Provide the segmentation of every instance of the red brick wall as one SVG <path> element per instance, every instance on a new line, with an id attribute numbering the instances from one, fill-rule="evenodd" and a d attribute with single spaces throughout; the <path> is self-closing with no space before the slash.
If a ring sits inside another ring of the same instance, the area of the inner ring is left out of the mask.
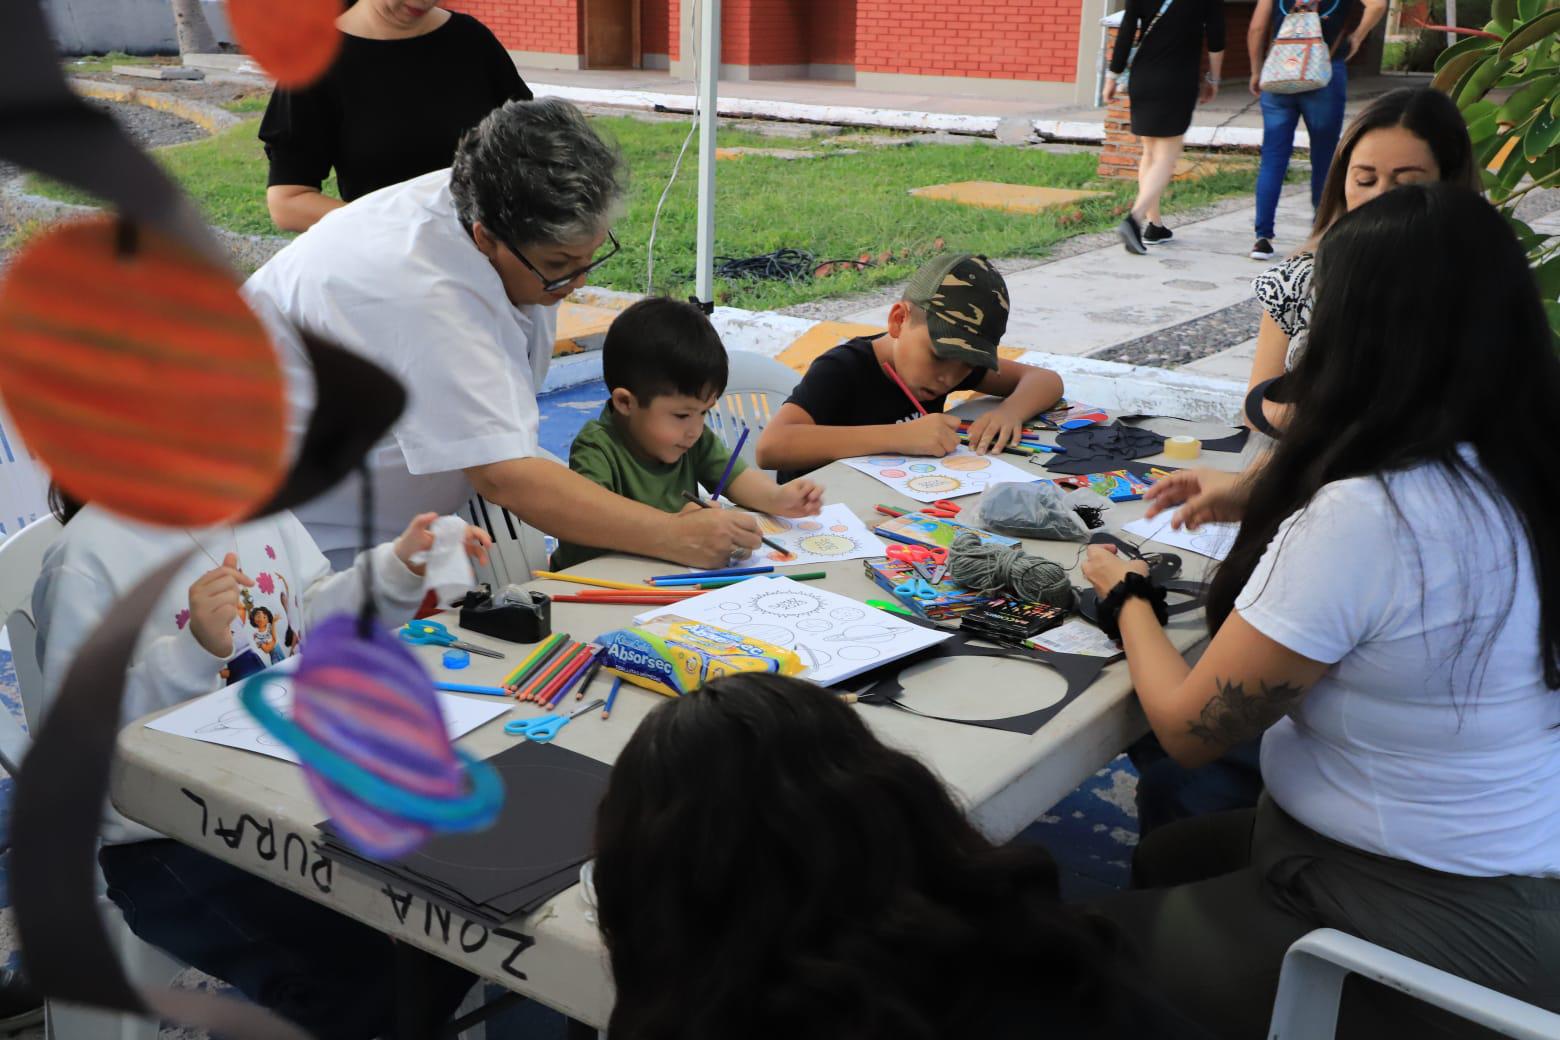
<path id="1" fill-rule="evenodd" d="M 977 4 L 951 4 L 943 0 L 857 0 L 856 69 L 861 72 L 1069 82 L 1075 81 L 1081 0 L 984 0 Z"/>
<path id="2" fill-rule="evenodd" d="M 669 41 L 676 36 L 677 28 L 670 20 L 669 0 L 641 0 L 640 14 L 641 18 L 641 48 L 643 53 L 652 54 L 671 54 Z"/>
<path id="3" fill-rule="evenodd" d="M 813 64 L 854 65 L 856 60 L 857 0 L 809 0 L 810 43 L 807 60 Z"/>
<path id="4" fill-rule="evenodd" d="M 745 8 L 748 16 L 746 45 L 748 58 L 739 64 L 760 65 L 791 65 L 806 64 L 808 60 L 808 4 L 792 0 L 730 0 L 722 4 L 723 16 L 734 7 Z M 738 63 L 736 58 L 723 58 L 723 62 Z"/>
<path id="5" fill-rule="evenodd" d="M 511 0 L 445 0 L 442 6 L 474 16 L 491 29 L 507 49 L 548 53 L 579 54 L 581 47 L 579 34 L 580 0 L 527 0 L 524 4 Z"/>
<path id="6" fill-rule="evenodd" d="M 1246 42 L 1246 36 L 1255 7 L 1255 3 L 1233 2 L 1226 1 L 1224 8 L 1224 18 L 1226 34 L 1226 47 L 1222 75 L 1223 81 L 1233 81 L 1237 84 L 1249 81 L 1251 71 Z"/>

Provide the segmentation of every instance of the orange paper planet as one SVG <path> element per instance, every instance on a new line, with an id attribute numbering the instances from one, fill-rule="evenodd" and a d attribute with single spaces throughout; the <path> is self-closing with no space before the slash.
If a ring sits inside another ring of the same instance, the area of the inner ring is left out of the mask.
<path id="1" fill-rule="evenodd" d="M 120 242 L 118 220 L 103 218 L 63 225 L 37 239 L 16 257 L 0 284 L 0 393 L 24 440 L 67 494 L 136 519 L 173 526 L 203 526 L 237 518 L 270 498 L 284 478 L 286 467 L 285 398 L 277 357 L 262 326 L 242 300 L 231 274 L 164 236 L 139 228 L 133 243 Z"/>
<path id="2" fill-rule="evenodd" d="M 343 9 L 340 0 L 227 0 L 227 12 L 234 35 L 245 52 L 256 61 L 284 88 L 303 88 L 318 79 L 330 66 L 339 50 L 340 36 L 334 21 Z"/>

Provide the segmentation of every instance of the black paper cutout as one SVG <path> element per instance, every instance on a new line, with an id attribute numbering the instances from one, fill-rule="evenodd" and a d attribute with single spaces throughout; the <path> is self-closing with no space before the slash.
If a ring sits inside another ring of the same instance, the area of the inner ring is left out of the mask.
<path id="1" fill-rule="evenodd" d="M 1047 460 L 1046 469 L 1051 472 L 1075 475 L 1100 473 L 1123 468 L 1128 461 L 1162 453 L 1165 437 L 1150 430 L 1125 425 L 1119 422 L 1106 426 L 1095 426 L 1062 432 L 1056 436 L 1056 443 L 1065 449 L 1066 454 L 1053 454 Z"/>
<path id="2" fill-rule="evenodd" d="M 1226 453 L 1238 453 L 1244 450 L 1251 432 L 1249 428 L 1243 427 L 1235 433 L 1219 439 L 1201 441 L 1202 450 Z"/>
<path id="3" fill-rule="evenodd" d="M 124 216 L 156 227 L 198 252 L 226 266 L 226 252 L 207 226 L 196 206 L 184 196 L 156 162 L 140 150 L 111 117 L 88 104 L 69 88 L 38 0 L 6 0 L 0 4 L 0 157 L 108 200 Z"/>
<path id="4" fill-rule="evenodd" d="M 892 707 L 926 718 L 953 723 L 1027 734 L 1033 734 L 1087 689 L 1107 665 L 1120 658 L 1121 654 L 1108 658 L 996 646 L 965 632 L 949 629 L 913 618 L 904 619 L 934 631 L 950 633 L 950 638 L 914 654 L 889 662 L 838 685 L 836 689 L 855 694 L 859 703 Z M 903 703 L 897 698 L 903 693 L 902 676 L 905 669 L 919 663 L 962 656 L 1029 660 L 1057 671 L 1067 680 L 1067 688 L 1061 700 L 1043 709 L 1007 718 L 986 720 L 951 718 L 927 713 Z"/>
<path id="5" fill-rule="evenodd" d="M 203 991 L 139 989 L 126 976 L 99 917 L 94 868 L 97 836 L 115 748 L 126 675 L 144 620 L 188 553 L 145 578 L 105 615 L 72 663 L 16 779 L 12 825 L 11 889 L 25 970 L 35 991 L 47 997 L 139 1016 L 154 1015 L 237 1040 L 306 1040 L 308 1034 L 277 1014 L 235 998 Z M 344 478 L 398 418 L 406 395 L 388 374 L 342 348 L 309 337 L 304 341 L 319 380 L 316 407 L 299 455 L 280 491 L 251 518 L 296 507 Z"/>

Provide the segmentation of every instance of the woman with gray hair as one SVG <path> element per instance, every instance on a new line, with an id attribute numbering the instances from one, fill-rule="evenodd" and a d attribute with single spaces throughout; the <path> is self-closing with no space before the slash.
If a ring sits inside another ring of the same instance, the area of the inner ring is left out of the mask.
<path id="1" fill-rule="evenodd" d="M 747 514 L 714 509 L 673 516 L 613 494 L 539 453 L 537 398 L 555 347 L 556 305 L 583 284 L 589 272 L 619 250 L 609 227 L 622 205 L 626 179 L 620 156 L 567 101 L 508 101 L 462 138 L 452 166 L 373 193 L 327 215 L 254 274 L 244 286 L 247 298 L 281 344 L 293 387 L 290 415 L 296 434 L 306 425 L 312 381 L 298 331 L 308 332 L 355 350 L 394 374 L 409 389 L 408 407 L 388 437 L 367 456 L 375 484 L 375 530 L 396 533 L 407 509 L 455 512 L 474 491 L 545 532 L 567 533 L 571 542 L 707 567 L 722 565 L 759 545 L 757 522 Z M 347 561 L 358 547 L 359 490 L 350 481 L 296 512 L 332 562 Z"/>

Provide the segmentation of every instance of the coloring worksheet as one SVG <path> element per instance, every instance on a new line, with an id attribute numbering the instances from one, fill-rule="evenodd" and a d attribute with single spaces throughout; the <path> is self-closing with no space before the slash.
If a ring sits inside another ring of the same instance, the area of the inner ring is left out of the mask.
<path id="1" fill-rule="evenodd" d="M 1240 525 L 1233 523 L 1206 523 L 1194 531 L 1185 529 L 1175 530 L 1170 527 L 1173 512 L 1166 512 L 1152 519 L 1143 518 L 1121 525 L 1124 531 L 1162 544 L 1189 551 L 1221 561 L 1225 559 L 1233 545 Z"/>
<path id="2" fill-rule="evenodd" d="M 784 556 L 767 546 L 761 546 L 746 563 L 755 565 L 768 564 L 778 567 L 818 564 L 886 555 L 886 547 L 846 505 L 837 503 L 824 506 L 816 517 L 792 518 L 757 515 L 761 530 L 765 537 L 784 546 L 791 555 Z"/>
<path id="3" fill-rule="evenodd" d="M 780 577 L 759 577 L 636 616 L 637 623 L 668 614 L 702 622 L 796 652 L 807 669 L 802 676 L 825 687 L 946 640 L 950 634 L 925 628 L 836 593 Z"/>
<path id="4" fill-rule="evenodd" d="M 842 460 L 846 465 L 878 480 L 909 498 L 925 503 L 981 493 L 991 484 L 1008 482 L 1031 483 L 1037 479 L 1037 473 L 1006 462 L 996 455 L 981 456 L 961 445 L 956 451 L 942 458 L 883 455 Z"/>
<path id="5" fill-rule="evenodd" d="M 237 684 L 190 701 L 175 710 L 146 723 L 147 728 L 176 735 L 253 752 L 295 763 L 297 759 L 290 749 L 268 733 L 239 701 Z M 450 738 L 454 740 L 507 712 L 515 703 L 507 697 L 470 697 L 438 692 L 440 706 Z M 264 672 L 262 697 L 284 716 L 291 716 L 292 673 L 298 658 L 289 661 L 294 667 L 281 666 Z"/>

